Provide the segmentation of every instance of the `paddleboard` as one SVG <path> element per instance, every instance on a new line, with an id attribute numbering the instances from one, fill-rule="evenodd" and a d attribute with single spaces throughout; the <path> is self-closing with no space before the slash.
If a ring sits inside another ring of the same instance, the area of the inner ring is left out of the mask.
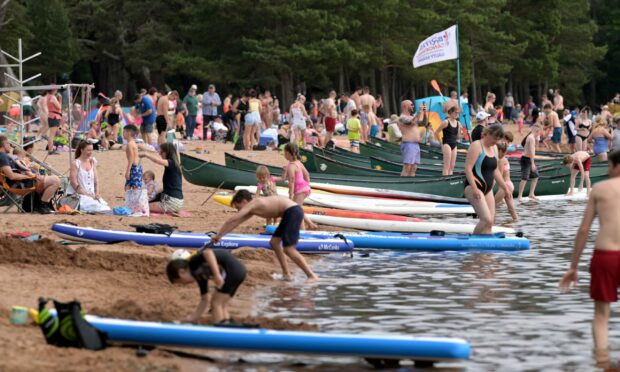
<path id="1" fill-rule="evenodd" d="M 470 346 L 464 339 L 450 338 L 433 338 L 381 335 L 357 335 L 291 331 L 280 331 L 265 329 L 231 328 L 125 320 L 86 315 L 85 319 L 93 326 L 106 334 L 108 341 L 141 345 L 159 345 L 257 352 L 307 354 L 392 359 L 403 359 L 433 361 L 448 361 L 470 358 Z"/>
<path id="2" fill-rule="evenodd" d="M 457 224 L 438 222 L 410 222 L 363 219 L 346 218 L 316 215 L 308 215 L 308 219 L 317 224 L 368 231 L 405 232 L 430 232 L 435 230 L 442 231 L 449 234 L 470 234 L 474 232 L 475 224 Z M 493 233 L 497 233 L 516 234 L 515 229 L 495 226 L 491 229 Z"/>
<path id="3" fill-rule="evenodd" d="M 561 194 L 553 195 L 549 195 L 537 196 L 538 202 L 561 201 L 588 201 L 588 196 L 585 190 L 580 192 L 576 192 L 572 195 Z M 524 197 L 522 202 L 531 202 L 529 201 L 535 202 L 528 197 Z"/>
<path id="4" fill-rule="evenodd" d="M 375 188 L 331 184 L 311 182 L 311 188 L 326 191 L 333 193 L 349 195 L 367 196 L 398 199 L 409 200 L 430 201 L 443 203 L 470 204 L 465 198 L 457 198 L 421 193 Z"/>
<path id="5" fill-rule="evenodd" d="M 304 204 L 320 207 L 356 211 L 389 214 L 405 215 L 428 214 L 475 214 L 474 208 L 469 205 L 446 203 L 438 203 L 426 201 L 402 200 L 360 196 L 353 196 L 340 194 L 326 193 L 317 193 L 309 195 L 305 200 Z M 247 190 L 252 193 L 256 193 L 256 186 L 236 186 L 235 191 L 243 189 Z M 278 194 L 282 196 L 288 196 L 288 190 L 284 188 L 278 188 Z"/>
<path id="6" fill-rule="evenodd" d="M 509 237 L 504 234 L 484 235 L 454 234 L 447 234 L 443 236 L 432 236 L 427 233 L 393 233 L 385 232 L 311 231 L 301 231 L 301 237 L 321 237 L 325 238 L 340 235 L 353 242 L 356 249 L 419 250 L 431 251 L 454 250 L 493 251 L 511 251 L 526 250 L 530 248 L 530 240 L 520 237 Z M 271 225 L 265 228 L 267 234 L 272 234 L 277 227 Z"/>
<path id="7" fill-rule="evenodd" d="M 353 218 L 390 220 L 394 221 L 415 222 L 425 221 L 417 218 L 396 215 L 368 212 L 362 212 L 346 210 L 325 208 L 304 206 L 303 207 L 305 214 L 324 215 L 338 217 Z M 223 193 L 214 196 L 212 200 L 229 207 L 232 200 L 232 195 L 227 193 Z"/>
<path id="8" fill-rule="evenodd" d="M 141 245 L 151 246 L 156 245 L 165 245 L 177 248 L 201 248 L 210 241 L 210 237 L 205 233 L 174 232 L 168 236 L 164 234 L 141 233 L 129 231 L 99 229 L 87 227 L 83 227 L 66 224 L 53 224 L 52 229 L 60 238 L 87 243 L 106 244 L 131 241 Z M 348 252 L 353 250 L 353 244 L 338 238 L 323 239 L 319 238 L 311 238 L 307 239 L 300 239 L 296 249 L 301 252 L 320 252 L 324 253 L 337 252 Z M 264 235 L 228 234 L 212 248 L 227 249 L 234 249 L 246 247 L 271 249 L 269 241 L 271 237 Z"/>

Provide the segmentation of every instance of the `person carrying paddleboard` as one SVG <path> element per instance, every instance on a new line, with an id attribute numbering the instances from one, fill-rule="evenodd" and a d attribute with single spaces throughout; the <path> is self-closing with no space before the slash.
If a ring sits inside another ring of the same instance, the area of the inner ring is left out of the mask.
<path id="1" fill-rule="evenodd" d="M 319 277 L 313 272 L 303 257 L 296 249 L 300 236 L 300 230 L 301 224 L 305 217 L 302 207 L 289 198 L 277 195 L 254 199 L 252 194 L 246 190 L 240 190 L 233 197 L 231 204 L 239 212 L 224 223 L 217 234 L 212 240 L 215 243 L 219 242 L 224 236 L 232 231 L 238 226 L 253 216 L 265 218 L 281 218 L 280 223 L 269 242 L 281 266 L 285 280 L 291 280 L 292 276 L 286 260 L 286 255 L 301 268 L 308 277 L 308 282 L 318 281 Z M 312 227 L 316 227 L 312 222 L 306 219 L 306 223 Z"/>
<path id="2" fill-rule="evenodd" d="M 570 267 L 559 283 L 561 292 L 567 292 L 571 285 L 576 285 L 578 278 L 578 264 L 586 244 L 591 226 L 595 217 L 599 217 L 599 226 L 590 267 L 591 276 L 590 285 L 590 296 L 595 302 L 592 329 L 596 352 L 608 353 L 608 325 L 610 314 L 610 303 L 618 301 L 618 285 L 620 278 L 620 150 L 609 155 L 608 159 L 609 179 L 598 183 L 592 188 L 584 215 L 576 236 Z"/>
<path id="3" fill-rule="evenodd" d="M 228 303 L 245 279 L 246 271 L 244 264 L 226 250 L 214 250 L 205 247 L 193 255 L 189 256 L 188 252 L 181 250 L 175 251 L 166 268 L 167 276 L 172 284 L 190 284 L 196 282 L 200 289 L 201 299 L 195 311 L 184 320 L 191 323 L 197 321 L 207 308 L 208 304 L 208 280 L 213 279 L 216 290 L 211 299 L 212 319 L 215 324 L 230 322 L 230 316 L 227 309 Z M 177 255 L 177 251 L 185 254 Z"/>

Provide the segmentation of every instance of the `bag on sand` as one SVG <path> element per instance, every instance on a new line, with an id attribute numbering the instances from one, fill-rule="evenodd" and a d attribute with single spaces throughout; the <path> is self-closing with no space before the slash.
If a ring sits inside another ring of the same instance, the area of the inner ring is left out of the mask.
<path id="1" fill-rule="evenodd" d="M 69 347 L 82 348 L 92 350 L 101 350 L 106 348 L 106 335 L 89 324 L 84 318 L 84 313 L 81 308 L 81 304 L 77 301 L 73 301 L 68 303 L 62 303 L 52 299 L 56 312 L 56 317 L 45 307 L 50 300 L 43 298 L 39 298 L 39 324 L 47 343 L 61 347 Z"/>
<path id="2" fill-rule="evenodd" d="M 146 189 L 132 189 L 126 191 L 125 200 L 126 201 L 125 206 L 131 210 L 132 216 L 149 216 L 149 208 L 148 193 Z"/>

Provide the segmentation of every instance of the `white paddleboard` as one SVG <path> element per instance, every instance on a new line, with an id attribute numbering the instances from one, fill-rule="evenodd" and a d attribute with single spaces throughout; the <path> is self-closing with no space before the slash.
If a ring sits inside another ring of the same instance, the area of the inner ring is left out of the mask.
<path id="1" fill-rule="evenodd" d="M 588 197 L 585 189 L 580 192 L 576 191 L 573 195 L 559 194 L 555 195 L 551 195 L 537 196 L 538 201 L 542 202 L 555 201 L 587 201 Z M 530 202 L 537 202 L 532 200 L 528 197 L 523 197 L 523 203 Z M 518 203 L 518 198 L 517 201 Z"/>
<path id="2" fill-rule="evenodd" d="M 378 213 L 402 215 L 437 214 L 475 214 L 474 208 L 469 205 L 408 200 L 401 200 L 339 194 L 334 194 L 326 192 L 321 192 L 317 193 L 313 193 L 305 199 L 305 204 L 319 207 Z M 252 193 L 256 193 L 256 186 L 237 186 L 235 190 L 245 189 Z M 282 196 L 288 196 L 288 189 L 279 187 L 278 194 Z"/>

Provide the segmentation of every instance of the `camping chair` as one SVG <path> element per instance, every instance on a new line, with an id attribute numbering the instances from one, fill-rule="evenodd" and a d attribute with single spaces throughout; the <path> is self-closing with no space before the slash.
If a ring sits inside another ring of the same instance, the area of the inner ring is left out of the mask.
<path id="1" fill-rule="evenodd" d="M 21 213 L 27 213 L 22 206 L 23 201 L 26 196 L 36 191 L 36 176 L 33 176 L 28 179 L 16 182 L 12 186 L 8 184 L 7 179 L 4 174 L 0 171 L 0 206 L 4 206 L 8 207 L 4 211 L 5 214 L 12 206 L 16 206 Z M 32 204 L 34 204 L 34 198 L 30 198 Z M 32 181 L 31 185 L 24 181 Z M 34 210 L 34 205 L 31 205 L 31 210 Z"/>

